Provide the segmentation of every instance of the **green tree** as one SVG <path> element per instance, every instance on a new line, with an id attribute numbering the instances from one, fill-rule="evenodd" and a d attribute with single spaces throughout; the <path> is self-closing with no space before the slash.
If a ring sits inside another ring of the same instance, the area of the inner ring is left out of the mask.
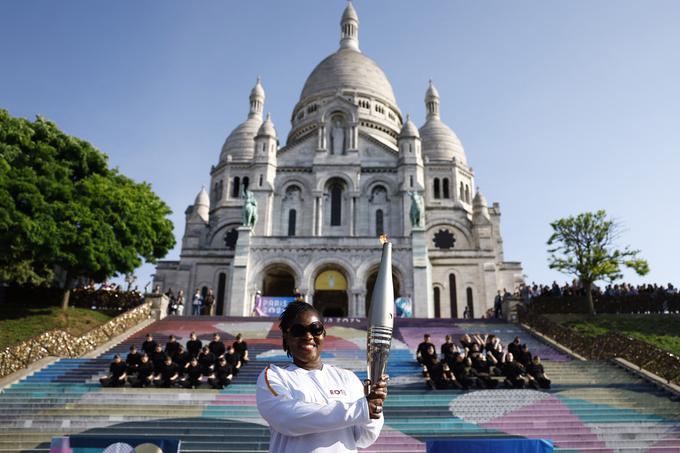
<path id="1" fill-rule="evenodd" d="M 646 275 L 649 271 L 649 266 L 645 260 L 638 258 L 639 250 L 632 250 L 627 246 L 622 249 L 617 248 L 616 242 L 621 234 L 621 226 L 617 222 L 608 219 L 605 210 L 600 210 L 594 213 L 588 212 L 560 219 L 551 223 L 553 232 L 547 243 L 549 247 L 549 267 L 558 271 L 576 276 L 583 285 L 586 293 L 589 311 L 591 315 L 595 314 L 592 293 L 592 286 L 595 281 L 602 280 L 612 281 L 622 277 L 621 266 L 633 269 L 638 275 Z"/>
<path id="2" fill-rule="evenodd" d="M 0 109 L 0 281 L 36 284 L 62 284 L 64 289 L 63 306 L 68 307 L 70 281 L 81 277 L 101 281 L 118 273 L 129 273 L 141 265 L 143 260 L 154 262 L 165 255 L 174 245 L 173 226 L 167 217 L 171 212 L 168 206 L 155 194 L 148 183 L 137 183 L 108 166 L 108 158 L 89 143 L 61 132 L 55 124 L 40 117 L 33 122 L 20 118 L 12 118 L 7 111 Z"/>

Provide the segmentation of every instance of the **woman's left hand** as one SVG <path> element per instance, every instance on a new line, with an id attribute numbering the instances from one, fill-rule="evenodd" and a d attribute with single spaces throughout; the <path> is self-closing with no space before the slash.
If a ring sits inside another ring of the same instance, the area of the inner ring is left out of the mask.
<path id="1" fill-rule="evenodd" d="M 372 419 L 377 419 L 381 418 L 383 410 L 384 402 L 387 397 L 387 382 L 389 378 L 387 375 L 383 375 L 381 379 L 375 385 L 369 385 L 369 380 L 365 381 L 364 391 L 368 402 L 370 417 Z"/>

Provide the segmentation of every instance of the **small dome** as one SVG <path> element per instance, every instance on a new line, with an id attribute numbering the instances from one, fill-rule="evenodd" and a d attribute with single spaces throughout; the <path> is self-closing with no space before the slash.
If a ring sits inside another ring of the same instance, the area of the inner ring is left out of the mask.
<path id="1" fill-rule="evenodd" d="M 257 97 L 265 98 L 265 94 L 263 86 L 262 86 L 260 77 L 258 77 L 256 83 L 256 84 L 252 89 L 250 94 L 250 98 Z"/>
<path id="2" fill-rule="evenodd" d="M 201 190 L 196 197 L 194 205 L 195 211 L 197 214 L 203 221 L 208 222 L 209 217 L 210 201 L 209 196 L 204 185 Z"/>
<path id="3" fill-rule="evenodd" d="M 262 119 L 258 116 L 254 116 L 249 118 L 234 129 L 226 139 L 220 155 L 220 160 L 225 160 L 227 155 L 231 155 L 233 159 L 240 160 L 252 159 L 254 152 L 254 148 L 255 144 L 254 139 L 262 123 Z"/>
<path id="4" fill-rule="evenodd" d="M 473 200 L 473 219 L 475 223 L 486 222 L 490 220 L 490 218 L 487 201 L 486 199 L 479 189 L 478 189 L 476 194 Z"/>
<path id="5" fill-rule="evenodd" d="M 351 2 L 352 1 L 348 2 L 347 6 L 344 11 L 341 19 L 341 23 L 344 23 L 346 21 L 353 20 L 357 22 L 359 21 L 358 16 L 358 15 Z"/>
<path id="6" fill-rule="evenodd" d="M 466 158 L 462 144 L 454 132 L 436 116 L 431 116 L 419 130 L 422 141 L 422 149 L 423 155 L 428 157 L 432 160 L 445 160 L 449 161 L 454 158 L 458 161 L 467 164 Z"/>
<path id="7" fill-rule="evenodd" d="M 438 91 L 430 79 L 428 88 L 426 92 L 425 99 L 426 103 L 430 98 L 435 98 L 439 99 L 440 97 Z"/>
<path id="8" fill-rule="evenodd" d="M 411 121 L 409 116 L 407 116 L 407 119 L 402 128 L 399 137 L 402 138 L 410 138 L 414 137 L 421 138 L 418 130 L 414 123 Z"/>
<path id="9" fill-rule="evenodd" d="M 300 96 L 300 104 L 304 103 L 305 99 L 323 94 L 332 95 L 343 89 L 368 94 L 387 102 L 397 109 L 397 104 L 391 84 L 382 70 L 373 60 L 356 50 L 344 47 L 326 58 L 312 71 L 305 84 Z"/>
<path id="10" fill-rule="evenodd" d="M 276 138 L 277 134 L 273 123 L 271 119 L 271 115 L 272 114 L 268 113 L 266 119 L 262 124 L 257 132 L 257 136 L 268 136 Z"/>

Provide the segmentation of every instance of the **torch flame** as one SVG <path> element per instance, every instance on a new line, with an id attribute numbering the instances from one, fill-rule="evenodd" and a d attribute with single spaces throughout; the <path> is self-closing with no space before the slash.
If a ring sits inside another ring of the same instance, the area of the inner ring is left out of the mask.
<path id="1" fill-rule="evenodd" d="M 379 238 L 381 245 L 383 245 L 389 241 L 388 235 L 383 233 L 383 234 L 380 235 Z"/>

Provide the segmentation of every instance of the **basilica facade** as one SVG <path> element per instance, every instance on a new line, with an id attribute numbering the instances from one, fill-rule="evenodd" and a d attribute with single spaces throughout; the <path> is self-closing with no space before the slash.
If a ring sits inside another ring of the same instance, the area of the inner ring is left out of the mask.
<path id="1" fill-rule="evenodd" d="M 189 297 L 196 288 L 215 289 L 218 315 L 250 316 L 257 290 L 264 296 L 290 296 L 297 289 L 326 316 L 365 317 L 382 252 L 378 236 L 386 232 L 393 244 L 393 275 L 395 294 L 411 298 L 415 317 L 462 317 L 466 308 L 473 317 L 480 317 L 491 307 L 497 290 L 516 288 L 522 277 L 521 263 L 504 261 L 499 204 L 489 205 L 480 191 L 476 190 L 474 175 L 458 136 L 440 119 L 440 96 L 431 81 L 425 92 L 426 122 L 419 128 L 401 112 L 389 80 L 379 66 L 359 50 L 359 18 L 350 2 L 342 14 L 339 49 L 319 63 L 308 77 L 292 113 L 290 131 L 283 144 L 269 115 L 264 118 L 265 90 L 259 79 L 250 94 L 248 117 L 229 134 L 210 173 L 210 187 L 202 189 L 187 210 L 180 260 L 159 262 L 154 281 L 164 289 L 183 290 Z"/>

